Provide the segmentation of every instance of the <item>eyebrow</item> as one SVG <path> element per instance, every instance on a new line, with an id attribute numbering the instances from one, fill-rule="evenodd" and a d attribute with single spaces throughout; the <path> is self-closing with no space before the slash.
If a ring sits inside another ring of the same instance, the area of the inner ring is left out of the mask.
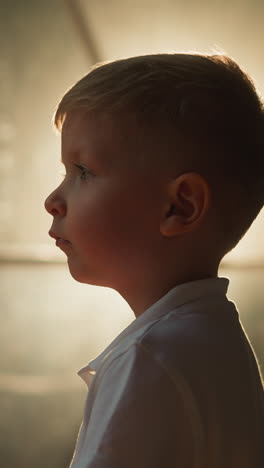
<path id="1" fill-rule="evenodd" d="M 84 152 L 82 148 L 83 147 L 81 147 L 76 150 L 69 150 L 65 155 L 67 160 L 72 161 L 72 162 L 76 160 L 81 160 L 82 156 Z M 63 162 L 62 158 L 62 154 L 61 152 L 60 162 L 64 163 Z M 85 153 L 86 155 L 86 150 Z"/>
<path id="2" fill-rule="evenodd" d="M 62 154 L 61 152 L 60 162 L 64 165 L 77 162 L 81 164 L 87 165 L 95 170 L 107 170 L 107 169 L 109 165 L 106 161 L 101 161 L 100 157 L 96 157 L 96 155 L 90 156 L 89 154 L 89 157 L 84 144 L 83 146 L 81 146 L 76 150 L 69 150 L 65 156 L 66 161 L 64 162 L 62 158 Z M 86 161 L 84 159 L 83 155 L 85 155 Z"/>

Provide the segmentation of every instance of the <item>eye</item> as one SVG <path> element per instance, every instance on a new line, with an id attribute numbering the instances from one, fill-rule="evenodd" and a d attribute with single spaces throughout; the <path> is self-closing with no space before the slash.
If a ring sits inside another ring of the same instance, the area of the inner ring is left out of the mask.
<path id="1" fill-rule="evenodd" d="M 92 174 L 91 171 L 90 171 L 85 167 L 81 165 L 75 164 L 75 166 L 80 172 L 80 179 L 85 180 L 89 178 Z"/>

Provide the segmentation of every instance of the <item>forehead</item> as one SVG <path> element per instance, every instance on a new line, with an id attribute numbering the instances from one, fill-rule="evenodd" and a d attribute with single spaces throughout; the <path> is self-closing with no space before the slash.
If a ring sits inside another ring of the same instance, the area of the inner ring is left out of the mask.
<path id="1" fill-rule="evenodd" d="M 126 127 L 120 123 L 112 116 L 106 114 L 93 111 L 78 110 L 74 110 L 67 115 L 63 125 L 61 134 L 62 150 L 62 158 L 65 159 L 74 155 L 80 155 L 90 157 L 108 166 L 125 165 L 130 165 L 133 161 L 133 151 L 131 147 L 131 141 L 134 139 L 130 137 Z"/>

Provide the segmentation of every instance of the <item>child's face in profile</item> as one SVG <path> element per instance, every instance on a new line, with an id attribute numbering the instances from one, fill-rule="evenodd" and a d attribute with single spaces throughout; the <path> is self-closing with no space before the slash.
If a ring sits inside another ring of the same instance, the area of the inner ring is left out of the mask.
<path id="1" fill-rule="evenodd" d="M 86 114 L 82 111 L 74 111 L 67 116 L 62 129 L 62 161 L 65 166 L 66 175 L 62 183 L 46 200 L 45 207 L 53 217 L 51 235 L 68 241 L 57 240 L 57 245 L 66 253 L 71 274 L 78 281 L 86 283 L 112 287 L 118 290 L 125 286 L 126 282 L 135 282 L 144 277 L 147 268 L 151 268 L 151 260 L 154 252 L 158 255 L 160 236 L 159 226 L 162 195 L 161 176 L 150 175 L 133 164 L 133 150 L 124 145 L 121 134 L 108 118 L 103 120 L 100 116 Z"/>

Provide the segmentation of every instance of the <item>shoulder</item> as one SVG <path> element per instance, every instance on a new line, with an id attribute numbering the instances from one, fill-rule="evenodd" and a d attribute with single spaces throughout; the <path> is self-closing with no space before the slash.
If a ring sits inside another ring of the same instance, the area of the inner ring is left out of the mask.
<path id="1" fill-rule="evenodd" d="M 216 382 L 222 379 L 221 370 L 225 362 L 225 372 L 230 366 L 230 373 L 241 352 L 241 338 L 243 331 L 234 310 L 233 303 L 229 302 L 228 311 L 213 302 L 203 307 L 198 304 L 194 304 L 173 310 L 158 320 L 153 322 L 147 329 L 132 342 L 128 340 L 126 346 L 117 346 L 106 356 L 98 372 L 98 377 L 106 373 L 116 378 L 120 375 L 130 377 L 145 374 L 150 378 L 151 372 L 156 379 L 161 378 L 170 380 L 174 382 L 183 379 L 193 385 L 200 385 L 201 378 L 207 379 L 209 374 L 216 377 Z"/>
<path id="2" fill-rule="evenodd" d="M 212 302 L 207 304 L 204 308 L 197 304 L 193 304 L 188 307 L 172 311 L 160 320 L 156 322 L 139 338 L 137 343 L 141 352 L 148 352 L 161 365 L 165 366 L 169 369 L 177 370 L 186 376 L 190 375 L 199 377 L 202 373 L 206 373 L 210 369 L 213 373 L 217 371 L 216 367 L 230 358 L 231 362 L 239 357 L 242 352 L 243 345 L 242 344 L 244 333 L 238 318 L 238 315 L 233 303 L 229 302 L 225 307 L 220 307 Z"/>

